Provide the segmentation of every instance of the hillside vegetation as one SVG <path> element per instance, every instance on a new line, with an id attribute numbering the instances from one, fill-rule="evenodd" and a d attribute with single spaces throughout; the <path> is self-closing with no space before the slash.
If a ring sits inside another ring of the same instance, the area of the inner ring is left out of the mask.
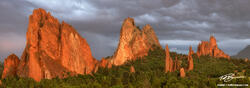
<path id="1" fill-rule="evenodd" d="M 229 60 L 222 58 L 214 58 L 207 56 L 202 56 L 198 59 L 196 55 L 193 55 L 194 63 L 194 71 L 186 71 L 186 77 L 182 79 L 179 75 L 179 70 L 171 73 L 165 73 L 164 69 L 165 65 L 165 50 L 158 48 L 153 51 L 149 51 L 148 56 L 143 57 L 143 58 L 128 62 L 124 65 L 120 66 L 114 66 L 110 69 L 104 68 L 99 68 L 98 72 L 91 75 L 80 75 L 72 77 L 61 79 L 57 78 L 51 79 L 44 79 L 39 82 L 35 82 L 33 79 L 27 78 L 20 78 L 14 77 L 2 79 L 2 87 L 19 88 L 217 88 L 217 84 L 226 83 L 217 79 L 224 74 L 233 73 L 237 70 L 239 72 L 245 69 L 245 72 L 241 74 L 247 76 L 246 78 L 242 79 L 235 79 L 225 84 L 246 84 L 250 85 L 249 77 L 250 75 L 250 66 L 249 62 L 244 62 L 244 60 L 238 59 L 233 59 Z M 181 61 L 181 67 L 187 68 L 187 58 L 183 55 L 172 52 L 171 54 L 172 58 L 178 57 Z M 135 70 L 135 73 L 130 73 L 130 66 L 134 66 Z M 1 71 L 3 67 L 1 64 Z"/>

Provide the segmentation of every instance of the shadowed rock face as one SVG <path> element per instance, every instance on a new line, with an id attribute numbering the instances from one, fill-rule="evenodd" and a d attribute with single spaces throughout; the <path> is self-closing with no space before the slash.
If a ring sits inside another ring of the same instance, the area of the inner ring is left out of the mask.
<path id="1" fill-rule="evenodd" d="M 121 29 L 119 43 L 117 49 L 115 53 L 110 59 L 111 59 L 111 63 L 115 65 L 120 65 L 124 64 L 127 60 L 132 60 L 137 58 L 138 57 L 146 56 L 149 50 L 154 48 L 152 47 L 155 46 L 161 47 L 157 37 L 156 36 L 154 31 L 150 25 L 147 25 L 142 28 L 142 30 L 136 27 L 135 22 L 134 24 L 134 19 L 130 18 L 126 18 L 128 19 L 125 19 Z"/>
<path id="2" fill-rule="evenodd" d="M 2 74 L 2 78 L 4 78 L 8 76 L 16 76 L 17 74 L 16 75 L 17 71 L 17 68 L 19 63 L 19 59 L 15 54 L 11 54 L 11 55 L 7 57 L 4 61 L 4 69 Z"/>
<path id="3" fill-rule="evenodd" d="M 42 9 L 35 9 L 32 15 L 30 15 L 28 29 L 26 37 L 27 41 L 26 43 L 26 47 L 22 55 L 20 63 L 17 72 L 18 76 L 23 77 L 29 77 L 39 81 L 44 78 L 49 79 L 59 76 L 61 78 L 65 76 L 67 72 L 71 72 L 72 75 L 77 74 L 90 74 L 94 69 L 97 62 L 92 56 L 90 48 L 86 40 L 77 33 L 72 26 L 64 22 L 63 21 L 61 25 L 58 20 Z"/>
<path id="4" fill-rule="evenodd" d="M 221 50 L 218 48 L 215 37 L 213 36 L 211 36 L 210 39 L 210 41 L 202 41 L 198 46 L 197 55 L 199 56 L 203 55 L 207 55 L 212 56 L 218 58 L 225 58 L 230 59 L 230 56 L 226 54 Z"/>

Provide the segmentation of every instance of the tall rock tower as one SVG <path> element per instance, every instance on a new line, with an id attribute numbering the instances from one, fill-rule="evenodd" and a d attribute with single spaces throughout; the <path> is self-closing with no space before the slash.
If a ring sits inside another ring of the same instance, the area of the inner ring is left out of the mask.
<path id="1" fill-rule="evenodd" d="M 111 63 L 115 65 L 120 65 L 124 64 L 127 60 L 133 60 L 137 58 L 138 57 L 142 57 L 147 55 L 149 50 L 151 49 L 152 51 L 154 48 L 154 46 L 159 47 L 161 47 L 157 37 L 153 29 L 150 25 L 146 25 L 141 29 L 140 29 L 137 27 L 136 26 L 133 18 L 128 17 L 128 18 L 124 20 L 120 33 L 120 38 L 119 43 L 117 49 L 115 53 L 110 59 Z"/>

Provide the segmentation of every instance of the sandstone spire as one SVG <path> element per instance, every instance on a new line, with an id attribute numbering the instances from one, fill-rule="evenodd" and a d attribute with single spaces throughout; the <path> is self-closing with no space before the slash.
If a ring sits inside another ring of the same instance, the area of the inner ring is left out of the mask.
<path id="1" fill-rule="evenodd" d="M 192 51 L 192 46 L 190 46 L 189 49 L 189 55 L 193 55 L 194 53 L 193 49 Z"/>
<path id="2" fill-rule="evenodd" d="M 39 81 L 44 78 L 48 79 L 56 77 L 63 77 L 66 71 L 72 74 L 89 74 L 95 69 L 95 65 L 97 62 L 92 56 L 90 48 L 86 40 L 79 35 L 72 26 L 64 22 L 60 25 L 59 21 L 44 10 L 40 8 L 34 10 L 32 15 L 30 15 L 28 29 L 26 37 L 27 42 L 26 47 L 22 55 L 20 63 L 17 72 L 18 76 L 23 77 L 29 77 Z"/>
<path id="3" fill-rule="evenodd" d="M 134 66 L 131 66 L 130 68 L 130 72 L 132 73 L 136 73 L 135 72 Z"/>
<path id="4" fill-rule="evenodd" d="M 7 57 L 4 61 L 4 69 L 2 74 L 2 78 L 4 78 L 8 76 L 16 76 L 17 74 L 16 75 L 17 71 L 17 68 L 19 64 L 19 59 L 15 54 L 11 54 L 11 55 Z"/>
<path id="5" fill-rule="evenodd" d="M 157 37 L 156 36 L 154 32 L 154 31 L 150 25 L 147 25 L 142 28 L 142 30 L 137 27 L 136 26 L 133 18 L 127 17 L 129 18 L 125 19 L 122 25 L 121 31 L 120 34 L 120 38 L 119 43 L 117 49 L 115 53 L 110 59 L 111 59 L 111 63 L 115 65 L 120 65 L 124 64 L 127 60 L 132 60 L 138 58 L 136 57 L 141 57 L 147 55 L 149 50 L 154 48 L 153 46 L 161 47 Z"/>
<path id="6" fill-rule="evenodd" d="M 173 62 L 171 57 L 170 54 L 169 49 L 167 44 L 165 48 L 167 48 L 165 50 L 166 54 L 165 63 L 165 72 L 172 72 L 173 70 Z"/>
<path id="7" fill-rule="evenodd" d="M 207 55 L 212 56 L 218 58 L 222 58 L 220 57 L 230 59 L 230 56 L 226 54 L 221 50 L 218 48 L 215 37 L 213 36 L 211 36 L 210 39 L 210 41 L 202 41 L 198 46 L 197 54 L 199 58 L 201 55 Z"/>
<path id="8" fill-rule="evenodd" d="M 191 45 L 189 49 L 188 62 L 188 71 L 193 70 L 193 66 L 194 68 L 193 64 L 192 51 L 193 53 L 192 47 Z"/>

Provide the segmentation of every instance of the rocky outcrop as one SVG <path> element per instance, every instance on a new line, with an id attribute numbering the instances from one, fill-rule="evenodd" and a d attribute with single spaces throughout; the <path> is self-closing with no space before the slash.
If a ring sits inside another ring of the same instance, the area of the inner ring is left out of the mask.
<path id="1" fill-rule="evenodd" d="M 130 68 L 130 72 L 132 73 L 136 73 L 135 72 L 134 66 L 131 66 Z"/>
<path id="2" fill-rule="evenodd" d="M 201 55 L 207 55 L 218 58 L 225 58 L 230 59 L 230 56 L 226 54 L 221 50 L 218 48 L 215 37 L 213 36 L 211 36 L 210 39 L 210 41 L 202 41 L 198 46 L 197 54 L 199 58 Z"/>
<path id="3" fill-rule="evenodd" d="M 72 26 L 64 22 L 60 25 L 59 21 L 44 10 L 39 8 L 34 10 L 32 15 L 30 15 L 29 19 L 28 32 L 27 30 L 26 40 L 27 40 L 25 49 L 22 55 L 20 63 L 17 70 L 17 75 L 21 77 L 28 77 L 32 78 L 37 81 L 39 81 L 44 78 L 49 79 L 56 77 L 61 77 L 59 78 L 65 77 L 69 71 L 71 75 L 78 74 L 89 74 L 95 70 L 97 61 L 92 56 L 90 48 L 86 40 L 80 36 Z"/>
<path id="4" fill-rule="evenodd" d="M 4 69 L 2 74 L 2 78 L 4 78 L 8 76 L 13 76 L 13 77 L 17 75 L 17 68 L 19 64 L 19 62 L 20 62 L 18 57 L 14 54 L 11 54 L 11 55 L 7 57 L 4 61 Z"/>
<path id="5" fill-rule="evenodd" d="M 182 77 L 182 78 L 186 76 L 184 68 L 181 68 L 180 71 L 180 77 Z"/>
<path id="6" fill-rule="evenodd" d="M 173 72 L 173 61 L 170 55 L 169 49 L 167 44 L 166 46 L 165 49 L 166 47 L 165 51 L 166 55 L 165 62 L 165 72 Z"/>
<path id="7" fill-rule="evenodd" d="M 188 60 L 188 71 L 193 70 L 194 67 L 193 62 L 192 54 L 193 54 L 192 46 L 191 45 L 189 49 Z"/>
<path id="8" fill-rule="evenodd" d="M 100 62 L 99 63 L 99 67 L 105 68 L 108 67 L 106 68 L 111 68 L 112 67 L 112 63 L 111 65 L 110 61 L 106 60 L 108 59 L 102 58 Z"/>
<path id="9" fill-rule="evenodd" d="M 134 20 L 135 19 L 127 17 L 129 18 L 125 19 L 122 25 L 121 31 L 120 34 L 120 38 L 119 43 L 117 49 L 115 53 L 110 59 L 111 59 L 111 63 L 115 65 L 120 65 L 124 64 L 127 60 L 133 60 L 137 58 L 138 57 L 142 57 L 147 55 L 149 50 L 152 49 L 154 49 L 154 46 L 161 47 L 157 37 L 153 29 L 150 25 L 145 25 L 142 29 L 142 30 L 135 26 Z"/>

